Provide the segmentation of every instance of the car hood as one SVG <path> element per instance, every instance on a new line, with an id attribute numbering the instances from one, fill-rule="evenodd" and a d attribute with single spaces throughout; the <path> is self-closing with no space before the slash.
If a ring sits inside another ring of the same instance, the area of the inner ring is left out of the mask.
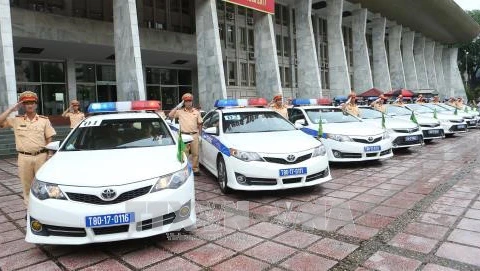
<path id="1" fill-rule="evenodd" d="M 312 149 L 320 145 L 320 142 L 312 137 L 298 130 L 294 130 L 292 131 L 271 132 L 257 133 L 248 133 L 228 134 L 224 134 L 225 144 L 226 146 L 240 150 L 245 151 L 261 153 L 293 153 Z"/>
<path id="2" fill-rule="evenodd" d="M 416 115 L 417 122 L 421 125 L 440 124 L 438 120 L 432 117 L 427 117 L 419 115 Z M 410 120 L 411 116 L 410 115 L 406 116 L 407 115 L 403 115 L 401 116 L 396 116 L 393 118 L 409 121 L 412 123 L 414 123 Z"/>
<path id="3" fill-rule="evenodd" d="M 417 125 L 411 121 L 402 119 L 389 118 L 385 118 L 385 125 L 387 129 L 412 129 L 417 127 Z M 363 119 L 364 122 L 372 123 L 378 127 L 381 127 L 382 123 L 381 119 Z"/>
<path id="4" fill-rule="evenodd" d="M 41 167 L 36 176 L 39 180 L 50 183 L 65 185 L 95 187 L 122 185 L 150 179 L 165 175 L 179 170 L 185 166 L 186 162 L 182 165 L 176 158 L 177 148 L 174 144 L 169 146 L 107 150 L 85 151 L 64 151 L 58 152 Z"/>
<path id="5" fill-rule="evenodd" d="M 383 130 L 377 126 L 369 122 L 351 122 L 347 123 L 333 123 L 323 124 L 323 132 L 326 133 L 337 134 L 341 135 L 354 136 L 369 136 L 381 134 L 383 133 Z"/>

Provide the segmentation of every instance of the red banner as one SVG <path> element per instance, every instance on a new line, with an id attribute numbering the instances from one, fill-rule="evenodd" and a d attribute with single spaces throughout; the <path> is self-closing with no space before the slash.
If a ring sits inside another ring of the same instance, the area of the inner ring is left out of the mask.
<path id="1" fill-rule="evenodd" d="M 249 8 L 259 11 L 271 14 L 274 14 L 275 8 L 275 1 L 273 0 L 224 0 L 224 1 Z"/>

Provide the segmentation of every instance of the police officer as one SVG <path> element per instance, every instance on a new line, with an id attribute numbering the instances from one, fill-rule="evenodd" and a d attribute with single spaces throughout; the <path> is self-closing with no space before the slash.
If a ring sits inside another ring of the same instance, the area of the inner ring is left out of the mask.
<path id="1" fill-rule="evenodd" d="M 342 110 L 350 114 L 355 116 L 360 117 L 360 112 L 358 107 L 356 103 L 356 94 L 355 92 L 351 92 L 348 97 L 348 100 L 342 106 Z"/>
<path id="2" fill-rule="evenodd" d="M 371 105 L 374 109 L 383 113 L 387 112 L 386 111 L 386 106 L 384 104 L 384 100 L 385 102 L 386 98 L 383 94 L 381 95 L 380 95 L 378 99 L 371 103 Z"/>
<path id="3" fill-rule="evenodd" d="M 459 109 L 463 109 L 464 105 L 463 102 L 463 98 L 459 97 L 458 97 L 456 101 L 454 102 L 454 106 Z"/>
<path id="4" fill-rule="evenodd" d="M 193 95 L 189 93 L 185 93 L 182 97 L 182 102 L 177 105 L 173 110 L 169 112 L 169 118 L 178 118 L 181 130 L 181 133 L 190 135 L 193 137 L 193 141 L 190 144 L 190 152 L 192 156 L 193 170 L 195 176 L 200 176 L 199 167 L 199 162 L 198 158 L 199 154 L 199 130 L 200 132 L 203 121 L 200 113 L 197 109 L 193 108 Z"/>
<path id="5" fill-rule="evenodd" d="M 451 97 L 450 97 L 448 101 L 445 103 L 451 106 L 456 107 L 456 103 L 455 98 Z"/>
<path id="6" fill-rule="evenodd" d="M 80 103 L 76 100 L 72 100 L 70 103 L 70 107 L 66 110 L 63 112 L 62 116 L 65 117 L 69 118 L 70 122 L 70 127 L 71 129 L 76 127 L 84 118 L 85 120 L 85 116 L 83 112 L 79 111 Z"/>
<path id="7" fill-rule="evenodd" d="M 286 119 L 288 119 L 288 109 L 286 105 L 284 105 L 283 100 L 282 94 L 279 94 L 275 95 L 270 103 L 270 108 L 277 112 L 281 115 Z"/>
<path id="8" fill-rule="evenodd" d="M 46 145 L 51 142 L 51 139 L 56 133 L 47 117 L 36 114 L 38 99 L 37 95 L 33 92 L 29 91 L 24 91 L 21 95 L 18 103 L 0 115 L 0 127 L 5 128 L 13 128 L 15 139 L 16 147 L 18 154 L 18 164 L 19 176 L 22 184 L 24 201 L 25 205 L 28 206 L 28 198 L 31 185 L 36 173 L 49 157 L 45 148 Z M 7 118 L 11 113 L 18 110 L 22 105 L 25 109 L 25 115 L 12 118 Z"/>
<path id="9" fill-rule="evenodd" d="M 432 103 L 435 104 L 439 104 L 440 103 L 439 96 L 434 96 Z"/>
<path id="10" fill-rule="evenodd" d="M 425 102 L 422 94 L 420 94 L 417 99 L 416 102 L 418 104 L 424 104 Z"/>
<path id="11" fill-rule="evenodd" d="M 406 104 L 403 101 L 403 95 L 399 94 L 401 95 L 398 95 L 397 99 L 393 102 L 394 105 L 403 106 Z"/>

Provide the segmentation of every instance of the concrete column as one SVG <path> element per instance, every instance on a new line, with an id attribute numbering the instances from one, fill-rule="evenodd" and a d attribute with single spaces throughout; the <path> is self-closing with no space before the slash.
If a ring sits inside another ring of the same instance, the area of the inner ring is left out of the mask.
<path id="1" fill-rule="evenodd" d="M 276 93 L 282 93 L 282 89 L 280 77 L 278 60 L 277 56 L 274 30 L 273 26 L 272 15 L 262 13 L 258 12 L 254 12 L 254 18 L 255 22 L 254 29 L 256 68 L 256 77 L 257 81 L 256 88 L 259 97 L 264 97 L 270 100 Z M 297 40 L 297 47 L 298 45 L 298 38 Z"/>
<path id="2" fill-rule="evenodd" d="M 417 36 L 416 38 L 415 36 L 414 47 L 414 54 L 416 70 L 418 83 L 418 89 L 428 89 L 429 87 L 428 80 L 425 63 L 425 37 L 421 36 Z"/>
<path id="3" fill-rule="evenodd" d="M 213 108 L 215 100 L 227 98 L 225 78 L 220 40 L 216 4 L 216 0 L 195 0 L 196 7 L 195 16 L 196 17 L 197 49 L 198 88 L 199 103 L 201 107 L 208 111 Z"/>
<path id="4" fill-rule="evenodd" d="M 67 71 L 67 80 L 68 96 L 67 100 L 77 99 L 77 95 L 76 78 L 75 61 L 72 59 L 67 59 L 66 63 Z M 67 105 L 68 105 L 68 101 L 67 101 Z"/>
<path id="5" fill-rule="evenodd" d="M 435 71 L 437 82 L 437 90 L 439 94 L 440 99 L 448 98 L 448 96 L 446 92 L 446 88 L 442 62 L 444 45 L 437 43 L 435 44 L 434 53 L 434 59 Z"/>
<path id="6" fill-rule="evenodd" d="M 447 94 L 451 97 L 462 97 L 466 100 L 466 94 L 463 82 L 460 73 L 457 62 L 458 52 L 458 48 L 445 48 L 443 54 L 443 65 L 445 80 L 447 88 Z"/>
<path id="7" fill-rule="evenodd" d="M 389 65 L 392 88 L 395 89 L 406 88 L 405 76 L 403 66 L 401 47 L 402 31 L 402 25 L 396 25 L 391 27 L 390 26 L 388 40 L 389 38 L 389 57 L 390 61 Z"/>
<path id="8" fill-rule="evenodd" d="M 16 86 L 15 69 L 13 48 L 12 31 L 10 7 L 10 0 L 0 0 L 0 112 L 4 111 L 10 106 L 14 105 L 17 101 Z"/>
<path id="9" fill-rule="evenodd" d="M 139 37 L 136 6 L 135 0 L 114 0 L 113 4 L 115 57 L 116 73 L 117 95 L 118 101 L 135 100 L 145 100 L 145 89 L 142 65 L 141 56 L 141 51 Z"/>
<path id="10" fill-rule="evenodd" d="M 374 87 L 375 87 L 383 91 L 388 91 L 392 89 L 390 78 L 387 55 L 386 53 L 385 38 L 386 18 L 377 18 L 372 21 L 372 41 L 373 63 L 373 77 Z"/>
<path id="11" fill-rule="evenodd" d="M 322 97 L 322 92 L 321 81 L 319 67 L 317 60 L 317 55 L 311 15 L 312 0 L 304 0 L 302 1 L 296 1 L 295 6 L 296 33 L 297 47 L 298 71 L 298 97 Z"/>
<path id="12" fill-rule="evenodd" d="M 358 9 L 353 11 L 352 22 L 353 50 L 353 66 L 354 90 L 360 93 L 373 88 L 373 82 L 367 43 L 366 36 L 367 9 Z"/>
<path id="13" fill-rule="evenodd" d="M 328 46 L 329 68 L 329 72 L 330 92 L 332 96 L 345 95 L 349 93 L 351 89 L 351 85 L 347 61 L 345 53 L 345 49 L 342 31 L 342 22 L 343 0 L 327 0 L 327 32 Z"/>
<path id="14" fill-rule="evenodd" d="M 427 74 L 428 84 L 428 88 L 437 90 L 437 80 L 435 71 L 434 58 L 435 46 L 435 42 L 430 40 L 426 40 L 425 45 L 425 65 Z"/>
<path id="15" fill-rule="evenodd" d="M 402 53 L 404 72 L 405 74 L 406 88 L 410 90 L 414 90 L 418 89 L 418 81 L 417 77 L 415 61 L 413 51 L 415 37 L 415 33 L 412 31 L 408 31 L 403 33 L 402 44 Z"/>

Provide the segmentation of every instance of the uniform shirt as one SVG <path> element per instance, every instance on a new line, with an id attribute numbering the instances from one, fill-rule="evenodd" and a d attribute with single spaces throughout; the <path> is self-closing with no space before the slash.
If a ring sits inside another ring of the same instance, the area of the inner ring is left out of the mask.
<path id="1" fill-rule="evenodd" d="M 79 122 L 80 123 L 84 118 L 85 120 L 85 114 L 79 111 L 77 113 L 71 112 L 66 113 L 65 116 L 66 118 L 67 116 L 70 120 L 70 128 L 75 128 Z"/>
<path id="2" fill-rule="evenodd" d="M 417 99 L 416 104 L 423 104 L 426 103 L 422 100 L 418 100 Z"/>
<path id="3" fill-rule="evenodd" d="M 392 104 L 399 106 L 403 106 L 406 104 L 402 101 L 396 101 Z"/>
<path id="4" fill-rule="evenodd" d="M 185 133 L 191 133 L 198 132 L 198 125 L 202 124 L 203 120 L 200 113 L 197 109 L 193 108 L 190 110 L 185 109 L 187 108 L 183 108 L 176 111 L 174 117 L 179 119 L 179 123 L 181 128 L 181 131 Z"/>
<path id="5" fill-rule="evenodd" d="M 44 116 L 37 115 L 31 120 L 26 116 L 18 116 L 13 118 L 9 118 L 1 124 L 1 127 L 11 127 L 14 131 L 16 147 L 17 151 L 34 153 L 42 149 L 46 146 L 46 139 L 56 135 L 56 133 L 50 122 L 48 118 Z"/>
<path id="6" fill-rule="evenodd" d="M 288 112 L 287 107 L 283 105 L 280 107 L 276 106 L 278 105 L 275 105 L 275 104 L 271 106 L 271 110 L 272 109 L 277 112 L 281 115 L 286 119 L 288 119 Z"/>
<path id="7" fill-rule="evenodd" d="M 375 103 L 374 106 L 374 108 L 378 111 L 385 113 L 386 111 L 386 106 L 383 104 L 379 103 Z"/>
<path id="8" fill-rule="evenodd" d="M 345 111 L 350 114 L 358 117 L 360 116 L 360 112 L 358 106 L 355 104 L 348 103 L 345 107 Z"/>

